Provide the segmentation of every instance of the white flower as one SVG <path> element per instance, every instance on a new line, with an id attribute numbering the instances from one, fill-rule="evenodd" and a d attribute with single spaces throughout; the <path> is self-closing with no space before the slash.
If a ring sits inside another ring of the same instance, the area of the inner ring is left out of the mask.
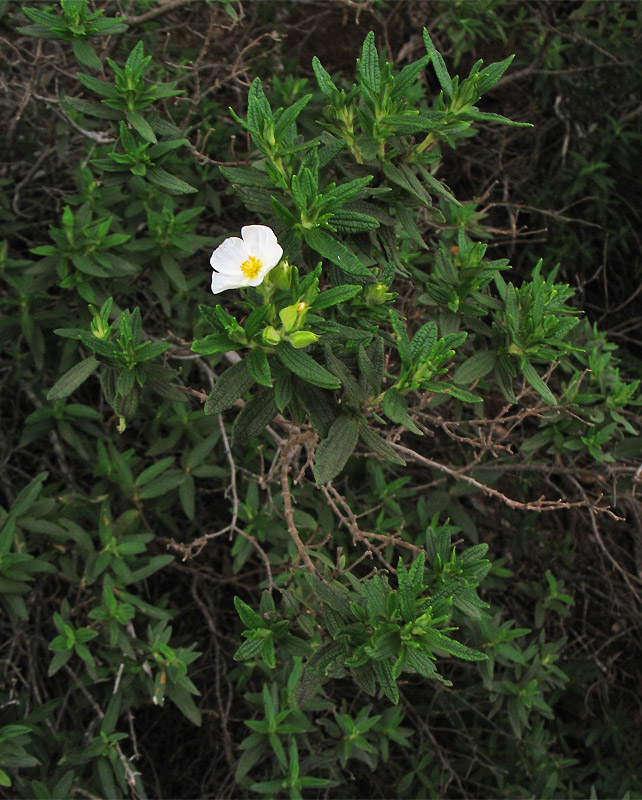
<path id="1" fill-rule="evenodd" d="M 213 293 L 217 294 L 226 290 L 261 284 L 268 272 L 274 268 L 282 258 L 283 252 L 272 229 L 264 225 L 252 225 L 241 228 L 241 238 L 229 237 L 213 251 L 210 261 L 213 270 L 211 288 Z"/>

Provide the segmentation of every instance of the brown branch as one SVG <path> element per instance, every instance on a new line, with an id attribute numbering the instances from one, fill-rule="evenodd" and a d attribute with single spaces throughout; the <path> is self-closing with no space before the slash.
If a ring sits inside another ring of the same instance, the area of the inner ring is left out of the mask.
<path id="1" fill-rule="evenodd" d="M 373 550 L 387 568 L 396 574 L 396 571 L 385 558 L 378 547 L 372 543 L 371 539 L 376 539 L 387 545 L 396 545 L 416 553 L 424 552 L 423 548 L 401 539 L 397 535 L 383 534 L 360 530 L 357 518 L 347 502 L 332 485 L 328 485 L 321 488 L 330 506 L 341 523 L 349 530 L 353 537 L 353 544 L 357 541 L 365 542 L 366 546 Z M 338 507 L 337 503 L 344 508 L 345 516 Z"/>
<path id="2" fill-rule="evenodd" d="M 167 0 L 169 1 L 163 2 L 156 7 L 140 15 L 129 17 L 127 19 L 127 23 L 131 26 L 138 25 L 163 14 L 170 12 L 197 1 L 198 0 Z"/>
<path id="3" fill-rule="evenodd" d="M 412 450 L 401 445 L 391 442 L 391 446 L 400 453 L 407 457 L 424 466 L 438 470 L 456 479 L 474 486 L 484 493 L 497 498 L 510 508 L 523 511 L 550 511 L 584 506 L 589 501 L 571 502 L 561 500 L 551 501 L 540 498 L 538 501 L 524 503 L 511 499 L 501 492 L 486 485 L 465 474 L 462 470 L 456 470 L 419 454 Z M 610 510 L 601 508 L 599 510 L 609 514 L 617 519 Z"/>
<path id="4" fill-rule="evenodd" d="M 290 437 L 286 442 L 281 452 L 281 486 L 284 503 L 284 514 L 289 534 L 292 539 L 305 566 L 312 574 L 316 574 L 316 570 L 312 562 L 304 544 L 301 539 L 294 522 L 292 499 L 289 484 L 289 476 L 290 466 L 302 443 L 302 437 L 308 437 L 304 434 L 299 434 Z"/>
<path id="5" fill-rule="evenodd" d="M 639 604 L 642 605 L 642 599 L 639 593 L 632 584 L 631 579 L 635 580 L 642 583 L 639 579 L 629 574 L 617 561 L 610 553 L 603 540 L 597 525 L 595 511 L 588 498 L 581 484 L 572 476 L 568 476 L 570 481 L 574 484 L 583 497 L 590 514 L 591 525 L 596 542 L 614 568 L 620 573 L 631 592 Z"/>

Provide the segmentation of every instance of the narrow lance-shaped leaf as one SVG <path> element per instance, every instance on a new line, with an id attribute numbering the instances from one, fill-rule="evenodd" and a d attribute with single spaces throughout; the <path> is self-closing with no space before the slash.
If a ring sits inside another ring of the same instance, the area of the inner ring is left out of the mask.
<path id="1" fill-rule="evenodd" d="M 380 90 L 381 86 L 381 79 L 378 55 L 375 44 L 374 32 L 370 31 L 367 35 L 362 50 L 362 55 L 357 64 L 357 68 L 360 75 L 367 87 L 377 94 Z"/>
<path id="2" fill-rule="evenodd" d="M 398 455 L 391 445 L 372 429 L 368 425 L 365 421 L 360 421 L 359 426 L 359 435 L 364 444 L 383 460 L 404 466 L 406 462 Z"/>
<path id="3" fill-rule="evenodd" d="M 61 399 L 69 395 L 85 381 L 96 369 L 99 365 L 99 361 L 95 357 L 91 356 L 73 367 L 60 378 L 48 392 L 47 399 L 51 401 Z"/>
<path id="4" fill-rule="evenodd" d="M 396 682 L 393 675 L 391 665 L 387 659 L 375 660 L 371 662 L 376 676 L 384 693 L 392 703 L 397 704 L 399 701 L 399 694 Z"/>
<path id="5" fill-rule="evenodd" d="M 234 605 L 245 628 L 250 630 L 259 629 L 267 629 L 268 625 L 263 618 L 238 596 L 234 596 Z"/>
<path id="6" fill-rule="evenodd" d="M 342 470 L 357 444 L 359 427 L 355 419 L 342 415 L 336 419 L 331 427 L 327 438 L 318 446 L 315 456 L 314 473 L 317 484 L 324 484 L 336 477 Z"/>
<path id="7" fill-rule="evenodd" d="M 244 442 L 260 434 L 276 415 L 277 409 L 274 392 L 263 390 L 249 400 L 235 420 L 233 427 L 233 443 Z"/>
<path id="8" fill-rule="evenodd" d="M 539 375 L 534 367 L 527 359 L 523 359 L 520 365 L 523 374 L 526 380 L 535 391 L 547 402 L 551 405 L 557 405 L 557 400 L 549 388 Z"/>
<path id="9" fill-rule="evenodd" d="M 331 389 L 339 388 L 340 382 L 335 376 L 315 361 L 312 357 L 305 353 L 292 347 L 288 342 L 282 342 L 276 349 L 277 354 L 285 366 L 292 372 L 307 382 L 322 388 Z"/>
<path id="10" fill-rule="evenodd" d="M 397 570 L 399 607 L 406 622 L 415 621 L 416 617 L 415 598 L 416 595 L 413 584 L 401 557 L 399 557 Z"/>
<path id="11" fill-rule="evenodd" d="M 328 233 L 319 229 L 309 230 L 305 229 L 303 233 L 306 243 L 314 250 L 350 274 L 368 276 L 372 273 L 362 263 L 358 257 L 341 242 L 335 239 Z"/>
<path id="12" fill-rule="evenodd" d="M 206 402 L 204 410 L 206 414 L 216 414 L 232 406 L 232 404 L 254 384 L 254 380 L 249 373 L 245 361 L 240 361 L 230 367 L 220 376 Z"/>
<path id="13" fill-rule="evenodd" d="M 436 49 L 425 27 L 423 30 L 423 38 L 426 49 L 431 58 L 437 77 L 446 97 L 446 100 L 449 101 L 453 98 L 454 92 L 453 84 L 444 61 L 441 55 Z"/>

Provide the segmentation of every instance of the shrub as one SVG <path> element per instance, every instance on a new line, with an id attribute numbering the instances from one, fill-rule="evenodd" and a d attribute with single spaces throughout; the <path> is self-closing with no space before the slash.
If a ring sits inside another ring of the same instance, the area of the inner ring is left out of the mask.
<path id="1" fill-rule="evenodd" d="M 0 512 L 0 598 L 5 608 L 8 654 L 0 724 L 0 782 L 14 797 L 325 796 L 565 796 L 638 793 L 641 779 L 623 690 L 603 720 L 583 721 L 576 700 L 596 674 L 603 630 L 593 630 L 595 658 L 582 651 L 587 615 L 599 620 L 600 593 L 617 576 L 620 604 L 640 601 L 632 564 L 638 550 L 614 551 L 612 536 L 622 508 L 637 518 L 639 380 L 630 380 L 621 354 L 598 327 L 584 320 L 573 290 L 543 258 L 520 279 L 507 258 L 488 258 L 493 230 L 473 203 L 460 201 L 443 174 L 483 132 L 531 127 L 486 109 L 486 94 L 499 85 L 513 58 L 473 63 L 464 79 L 453 75 L 424 27 L 419 58 L 397 70 L 369 31 L 350 77 L 314 58 L 309 79 L 297 73 L 250 81 L 246 99 L 226 113 L 201 88 L 199 70 L 215 28 L 240 25 L 242 5 L 208 3 L 209 29 L 200 50 L 186 26 L 184 51 L 176 60 L 163 56 L 158 18 L 172 10 L 140 3 L 138 16 L 108 18 L 84 0 L 62 0 L 59 6 L 5 10 L 4 24 L 61 64 L 59 93 L 32 97 L 61 116 L 53 128 L 38 105 L 25 128 L 9 127 L 12 154 L 34 150 L 38 120 L 61 133 L 53 208 L 38 218 L 34 196 L 22 212 L 20 191 L 34 175 L 28 173 L 4 207 L 2 266 L 6 380 L 35 410 L 6 397 L 8 479 Z M 500 39 L 508 28 L 500 4 L 483 4 Z M 214 247 L 211 297 L 204 259 Z M 631 759 L 628 774 L 614 767 L 623 752 Z M 458 37 L 454 61 L 465 61 L 464 39 Z M 227 149 L 232 137 L 245 142 L 246 153 Z M 485 38 L 477 21 L 461 28 Z"/>

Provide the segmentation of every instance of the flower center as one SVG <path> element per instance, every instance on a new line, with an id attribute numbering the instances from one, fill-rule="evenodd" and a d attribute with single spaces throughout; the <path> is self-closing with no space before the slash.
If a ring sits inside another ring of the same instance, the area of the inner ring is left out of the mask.
<path id="1" fill-rule="evenodd" d="M 262 267 L 262 262 L 257 258 L 253 256 L 249 256 L 247 260 L 243 262 L 240 266 L 241 269 L 246 276 L 251 279 L 255 278 L 261 269 Z"/>

